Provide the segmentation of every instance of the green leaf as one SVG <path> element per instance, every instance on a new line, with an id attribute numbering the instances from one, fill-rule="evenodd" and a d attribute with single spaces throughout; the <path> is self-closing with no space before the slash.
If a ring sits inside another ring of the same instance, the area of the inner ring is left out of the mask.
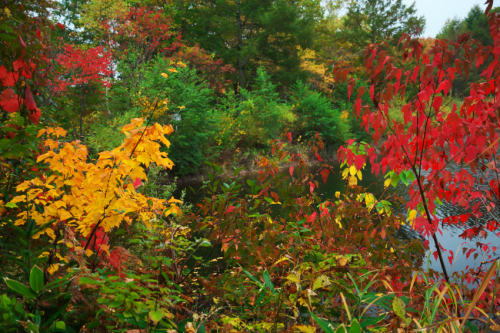
<path id="1" fill-rule="evenodd" d="M 313 290 L 324 288 L 331 285 L 331 283 L 326 275 L 322 275 L 316 279 L 313 284 Z"/>
<path id="2" fill-rule="evenodd" d="M 58 329 L 64 330 L 66 329 L 66 325 L 65 322 L 61 321 L 59 321 L 55 323 L 55 328 Z"/>
<path id="3" fill-rule="evenodd" d="M 255 182 L 249 179 L 247 179 L 246 183 L 247 181 L 247 183 L 250 187 L 254 187 L 255 186 Z"/>
<path id="4" fill-rule="evenodd" d="M 122 305 L 122 302 L 118 301 L 114 301 L 106 305 L 110 308 L 114 308 L 118 307 Z"/>
<path id="5" fill-rule="evenodd" d="M 376 324 L 382 320 L 386 317 L 386 314 L 384 314 L 378 317 L 373 318 L 369 318 L 365 320 L 363 320 L 360 324 L 361 327 L 365 327 Z"/>
<path id="6" fill-rule="evenodd" d="M 259 285 L 262 289 L 263 285 L 260 281 L 259 281 L 252 275 L 242 267 L 238 264 L 246 275 Z"/>
<path id="7" fill-rule="evenodd" d="M 405 320 L 405 317 L 406 311 L 404 302 L 398 297 L 395 297 L 392 303 L 392 306 L 394 311 L 401 319 Z"/>
<path id="8" fill-rule="evenodd" d="M 472 333 L 478 333 L 479 331 L 478 327 L 474 324 L 469 321 L 466 321 L 466 325 Z"/>
<path id="9" fill-rule="evenodd" d="M 349 333 L 361 333 L 361 327 L 357 319 L 354 319 L 351 323 L 349 331 Z"/>
<path id="10" fill-rule="evenodd" d="M 149 316 L 151 319 L 155 324 L 159 322 L 163 317 L 163 313 L 158 311 L 151 311 L 150 313 L 149 311 Z"/>
<path id="11" fill-rule="evenodd" d="M 94 321 L 85 327 L 89 328 L 87 329 L 92 329 L 97 328 L 100 324 L 99 320 L 96 320 Z"/>
<path id="12" fill-rule="evenodd" d="M 38 293 L 43 289 L 44 277 L 43 272 L 39 267 L 35 265 L 32 269 L 30 275 L 30 283 L 31 289 Z"/>
<path id="13" fill-rule="evenodd" d="M 9 202 L 9 204 L 8 202 L 5 206 L 9 208 L 18 208 L 18 206 L 14 203 Z"/>
<path id="14" fill-rule="evenodd" d="M 5 281 L 8 287 L 22 295 L 32 299 L 35 299 L 37 296 L 35 292 L 33 290 L 17 281 L 6 278 L 4 278 Z"/>
<path id="15" fill-rule="evenodd" d="M 31 333 L 38 333 L 39 331 L 39 326 L 35 324 L 30 321 L 27 321 L 26 326 L 27 330 Z"/>
<path id="16" fill-rule="evenodd" d="M 96 281 L 98 280 L 91 279 L 87 277 L 83 277 L 79 279 L 79 283 L 80 285 L 87 284 L 92 284 L 96 285 L 101 284 L 101 281 Z"/>
<path id="17" fill-rule="evenodd" d="M 314 313 L 310 312 L 310 313 L 312 317 L 321 328 L 327 333 L 335 333 L 335 330 L 334 330 L 332 325 L 318 318 Z"/>
<path id="18" fill-rule="evenodd" d="M 398 176 L 400 176 L 400 180 L 407 186 L 408 186 L 409 182 L 406 176 L 406 173 L 404 172 L 400 172 L 402 173 Z"/>
<path id="19" fill-rule="evenodd" d="M 269 274 L 267 270 L 265 270 L 263 274 L 263 277 L 266 285 L 270 291 L 274 293 L 275 291 L 274 286 L 271 281 Z"/>

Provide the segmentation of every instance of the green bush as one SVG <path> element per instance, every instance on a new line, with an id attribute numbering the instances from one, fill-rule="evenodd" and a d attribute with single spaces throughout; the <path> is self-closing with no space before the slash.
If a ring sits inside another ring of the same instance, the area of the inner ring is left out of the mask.
<path id="1" fill-rule="evenodd" d="M 312 91 L 308 84 L 298 81 L 292 88 L 291 98 L 294 105 L 293 110 L 297 118 L 295 129 L 296 135 L 300 135 L 306 138 L 310 138 L 314 136 L 316 132 L 319 132 L 325 143 L 333 145 L 342 143 L 349 138 L 350 132 L 350 127 L 347 119 L 342 118 L 342 110 L 337 108 L 323 95 L 318 92 Z"/>
<path id="2" fill-rule="evenodd" d="M 139 85 L 137 93 L 134 98 L 146 117 L 150 114 L 153 120 L 165 124 L 172 124 L 175 130 L 169 137 L 171 145 L 168 151 L 170 157 L 175 163 L 174 172 L 179 175 L 188 174 L 198 171 L 203 162 L 210 157 L 212 151 L 211 147 L 215 144 L 215 138 L 219 129 L 218 118 L 214 105 L 213 91 L 206 82 L 201 82 L 195 70 L 180 66 L 172 67 L 166 58 L 158 57 L 144 71 L 143 78 Z M 168 79 L 161 75 L 167 73 Z"/>
<path id="3" fill-rule="evenodd" d="M 290 127 L 296 119 L 291 111 L 291 106 L 280 102 L 279 95 L 275 85 L 271 82 L 271 78 L 263 68 L 257 69 L 256 87 L 259 88 L 250 92 L 242 88 L 241 93 L 243 100 L 240 105 L 237 112 L 238 116 L 239 129 L 242 135 L 240 145 L 246 147 L 268 147 L 270 140 L 278 138 L 284 129 Z"/>

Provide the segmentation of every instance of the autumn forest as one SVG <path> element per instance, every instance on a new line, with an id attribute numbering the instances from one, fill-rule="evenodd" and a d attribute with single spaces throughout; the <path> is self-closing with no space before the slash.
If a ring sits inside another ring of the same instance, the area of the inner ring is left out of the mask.
<path id="1" fill-rule="evenodd" d="M 500 9 L 490 0 L 470 7 L 465 17 L 450 16 L 435 37 L 425 33 L 429 23 L 417 10 L 417 3 L 397 0 L 0 0 L 0 281 L 0 332 L 134 333 L 179 332 L 337 333 L 386 332 L 486 333 L 500 331 L 500 163 Z"/>

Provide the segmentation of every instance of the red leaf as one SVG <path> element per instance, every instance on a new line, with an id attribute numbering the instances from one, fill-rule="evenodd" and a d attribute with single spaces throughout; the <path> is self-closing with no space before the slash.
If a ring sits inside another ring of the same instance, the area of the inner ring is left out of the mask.
<path id="1" fill-rule="evenodd" d="M 38 125 L 40 116 L 41 116 L 41 112 L 40 109 L 36 108 L 34 109 L 36 110 L 31 111 L 29 115 L 28 114 L 28 118 L 33 124 Z"/>
<path id="2" fill-rule="evenodd" d="M 317 159 L 321 162 L 322 160 L 320 156 L 316 153 L 315 154 Z"/>
<path id="3" fill-rule="evenodd" d="M 315 188 L 315 185 L 311 182 L 309 182 L 310 188 L 310 192 L 312 196 L 313 194 L 313 192 Z"/>
<path id="4" fill-rule="evenodd" d="M 12 72 L 8 72 L 6 68 L 7 67 L 1 66 L 0 69 L 0 80 L 3 86 L 14 86 L 16 83 L 19 75 L 17 74 L 19 73 Z"/>
<path id="5" fill-rule="evenodd" d="M 438 259 L 438 252 L 436 251 L 435 250 L 433 254 L 435 258 L 437 261 Z"/>
<path id="6" fill-rule="evenodd" d="M 12 98 L 6 101 L 0 101 L 0 105 L 6 112 L 13 113 L 18 111 L 22 102 L 22 101 L 18 96 L 16 93 Z"/>
<path id="7" fill-rule="evenodd" d="M 416 82 L 416 79 L 419 72 L 420 66 L 416 66 L 413 72 L 410 82 Z"/>
<path id="8" fill-rule="evenodd" d="M 12 97 L 14 95 L 14 91 L 11 89 L 5 89 L 0 96 L 0 101 L 5 102 L 9 101 Z"/>
<path id="9" fill-rule="evenodd" d="M 229 206 L 225 212 L 224 214 L 228 214 L 234 211 L 235 207 L 236 206 Z"/>
<path id="10" fill-rule="evenodd" d="M 59 29 L 64 30 L 65 30 L 65 26 L 63 24 L 59 23 L 56 24 L 56 25 Z"/>
<path id="11" fill-rule="evenodd" d="M 41 37 L 41 33 L 40 29 L 37 29 L 36 36 L 39 40 Z"/>
<path id="12" fill-rule="evenodd" d="M 20 42 L 23 48 L 27 47 L 26 46 L 25 42 L 24 41 L 20 35 L 18 34 Z"/>
<path id="13" fill-rule="evenodd" d="M 30 110 L 34 110 L 36 109 L 36 105 L 34 99 L 32 95 L 31 90 L 29 85 L 26 85 L 25 96 L 25 101 L 26 107 Z"/>
<path id="14" fill-rule="evenodd" d="M 447 123 L 454 129 L 459 121 L 460 119 L 458 115 L 454 112 L 451 112 L 447 117 Z"/>
<path id="15" fill-rule="evenodd" d="M 136 189 L 140 186 L 142 185 L 142 180 L 140 178 L 136 178 L 133 183 L 134 188 Z"/>
<path id="16" fill-rule="evenodd" d="M 292 165 L 289 169 L 290 175 L 291 176 L 293 176 L 294 167 Z"/>
<path id="17" fill-rule="evenodd" d="M 435 110 L 437 112 L 438 112 L 440 107 L 442 103 L 442 97 L 440 96 L 435 96 L 433 101 L 432 106 Z"/>
<path id="18" fill-rule="evenodd" d="M 328 169 L 323 169 L 320 174 L 321 174 L 323 180 L 326 185 L 326 183 L 327 179 L 330 172 Z"/>
<path id="19" fill-rule="evenodd" d="M 374 85 L 371 86 L 369 91 L 371 100 L 375 99 L 374 98 Z"/>
<path id="20" fill-rule="evenodd" d="M 449 250 L 451 251 L 449 251 L 450 255 L 448 258 L 451 266 L 453 264 L 453 260 L 454 256 L 453 251 Z"/>
<path id="21" fill-rule="evenodd" d="M 476 158 L 478 151 L 477 147 L 473 145 L 471 145 L 466 148 L 466 153 L 468 161 L 472 161 Z"/>
<path id="22" fill-rule="evenodd" d="M 314 222 L 315 218 L 317 217 L 317 213 L 315 212 L 314 212 L 308 217 L 307 222 L 308 223 Z"/>
<path id="23" fill-rule="evenodd" d="M 365 161 L 364 157 L 360 155 L 356 155 L 355 160 L 354 158 L 354 163 L 357 170 L 361 170 L 363 168 Z"/>
<path id="24" fill-rule="evenodd" d="M 384 240 L 386 236 L 386 231 L 384 227 L 381 232 L 381 236 Z"/>
<path id="25" fill-rule="evenodd" d="M 409 123 L 411 121 L 412 115 L 411 108 L 411 104 L 405 104 L 402 108 L 402 112 L 404 117 L 404 121 L 405 123 Z"/>
<path id="26" fill-rule="evenodd" d="M 292 142 L 292 136 L 290 132 L 288 132 L 287 135 L 288 138 L 290 143 Z"/>

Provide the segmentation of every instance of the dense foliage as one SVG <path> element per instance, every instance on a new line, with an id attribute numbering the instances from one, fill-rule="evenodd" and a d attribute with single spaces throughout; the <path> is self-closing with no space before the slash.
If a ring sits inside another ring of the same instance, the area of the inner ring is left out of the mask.
<path id="1" fill-rule="evenodd" d="M 484 13 L 476 5 L 464 20 L 449 20 L 437 38 L 419 38 L 425 22 L 399 0 L 318 1 L 300 0 L 197 1 L 67 0 L 56 2 L 41 0 L 0 0 L 0 99 L 0 331 L 5 332 L 322 332 L 333 333 L 434 331 L 459 332 L 500 331 L 500 261 L 498 255 L 500 188 L 498 173 L 500 77 L 500 16 L 490 0 Z M 441 242 L 441 233 L 448 224 L 460 227 L 464 257 L 483 258 L 480 264 L 462 271 L 450 271 L 458 254 Z M 190 200 L 174 177 L 201 173 L 204 181 Z M 334 155 L 339 159 L 341 190 L 326 198 L 321 191 L 335 172 Z M 381 191 L 361 185 L 371 170 L 382 178 Z M 405 185 L 406 197 L 397 196 L 391 187 Z M 241 172 L 245 167 L 256 173 L 243 179 Z M 428 269 L 431 260 L 439 262 L 440 270 Z M 445 201 L 457 210 L 441 210 Z"/>

